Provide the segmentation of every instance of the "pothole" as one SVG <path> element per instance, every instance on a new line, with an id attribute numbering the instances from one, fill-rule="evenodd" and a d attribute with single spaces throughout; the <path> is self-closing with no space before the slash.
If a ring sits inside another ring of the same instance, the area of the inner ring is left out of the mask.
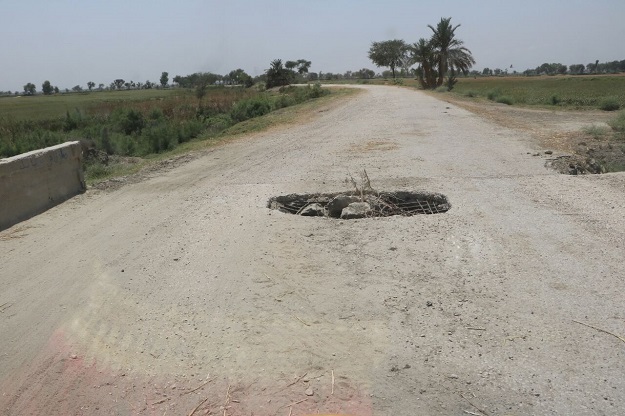
<path id="1" fill-rule="evenodd" d="M 268 202 L 268 208 L 295 215 L 347 219 L 383 217 L 398 215 L 405 216 L 411 216 L 419 214 L 437 214 L 446 212 L 452 207 L 444 195 L 437 193 L 399 191 L 393 192 L 353 192 L 347 192 L 312 194 L 294 194 L 272 197 Z"/>

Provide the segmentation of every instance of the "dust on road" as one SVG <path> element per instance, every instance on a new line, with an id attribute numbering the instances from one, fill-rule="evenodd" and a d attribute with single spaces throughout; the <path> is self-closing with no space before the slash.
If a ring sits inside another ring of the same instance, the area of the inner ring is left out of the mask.
<path id="1" fill-rule="evenodd" d="M 532 157 L 541 144 L 525 130 L 506 128 L 420 92 L 391 87 L 362 86 L 367 91 L 297 127 L 265 133 L 235 141 L 152 178 L 110 191 L 90 191 L 0 234 L 0 388 L 0 412 L 7 414 L 142 414 L 298 415 L 330 412 L 356 415 L 475 414 L 496 415 L 559 414 L 617 415 L 625 405 L 625 342 L 574 320 L 625 336 L 623 258 L 625 243 L 625 174 L 571 177 L 546 169 L 544 158 Z M 298 217 L 265 208 L 271 196 L 344 191 L 347 175 L 365 168 L 375 189 L 435 192 L 446 195 L 453 208 L 444 214 L 350 220 Z"/>

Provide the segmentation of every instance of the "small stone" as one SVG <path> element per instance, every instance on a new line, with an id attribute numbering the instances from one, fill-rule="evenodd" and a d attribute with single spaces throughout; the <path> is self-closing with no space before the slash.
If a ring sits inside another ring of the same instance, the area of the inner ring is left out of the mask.
<path id="1" fill-rule="evenodd" d="M 75 354 L 73 354 L 69 357 L 72 359 L 77 359 L 77 355 Z"/>
<path id="2" fill-rule="evenodd" d="M 312 387 L 308 387 L 310 388 L 306 389 L 305 394 L 308 396 L 312 396 L 314 395 L 314 391 L 313 391 Z"/>
<path id="3" fill-rule="evenodd" d="M 459 377 L 459 376 L 455 374 L 451 374 L 449 377 L 449 378 L 454 379 L 458 379 Z"/>
<path id="4" fill-rule="evenodd" d="M 426 306 L 431 307 L 433 306 L 433 303 L 431 301 L 427 301 L 426 304 Z"/>
<path id="5" fill-rule="evenodd" d="M 548 155 L 554 154 L 553 153 L 553 151 L 550 150 L 543 152 Z"/>

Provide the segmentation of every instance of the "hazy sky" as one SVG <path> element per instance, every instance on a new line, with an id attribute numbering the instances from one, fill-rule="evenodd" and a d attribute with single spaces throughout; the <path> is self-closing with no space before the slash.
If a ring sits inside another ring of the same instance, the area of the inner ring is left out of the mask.
<path id="1" fill-rule="evenodd" d="M 311 71 L 342 72 L 367 67 L 379 71 L 366 57 L 371 42 L 399 38 L 411 43 L 431 34 L 428 24 L 434 25 L 443 17 L 452 17 L 452 24 L 462 24 L 456 33 L 473 53 L 476 63 L 475 69 L 513 67 L 519 71 L 535 67 L 546 61 L 567 64 L 625 60 L 625 0 L 440 0 L 436 1 L 402 0 L 261 0 L 176 0 L 0 0 L 0 90 L 20 90 L 28 82 L 35 83 L 39 92 L 44 79 L 61 88 L 70 88 L 77 84 L 85 87 L 88 80 L 107 85 L 114 79 L 157 82 L 162 71 L 169 71 L 170 77 L 204 71 L 223 74 L 240 67 L 252 75 L 260 75 L 273 59 L 293 60 L 304 58 L 312 61 Z"/>

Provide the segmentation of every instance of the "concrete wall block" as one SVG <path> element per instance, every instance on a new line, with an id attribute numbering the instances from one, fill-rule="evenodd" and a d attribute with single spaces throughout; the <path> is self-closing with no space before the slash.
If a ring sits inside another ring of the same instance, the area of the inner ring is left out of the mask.
<path id="1" fill-rule="evenodd" d="M 79 142 L 75 141 L 18 155 L 10 158 L 0 159 L 0 231 L 40 213 L 86 190 L 82 165 L 82 149 Z"/>

